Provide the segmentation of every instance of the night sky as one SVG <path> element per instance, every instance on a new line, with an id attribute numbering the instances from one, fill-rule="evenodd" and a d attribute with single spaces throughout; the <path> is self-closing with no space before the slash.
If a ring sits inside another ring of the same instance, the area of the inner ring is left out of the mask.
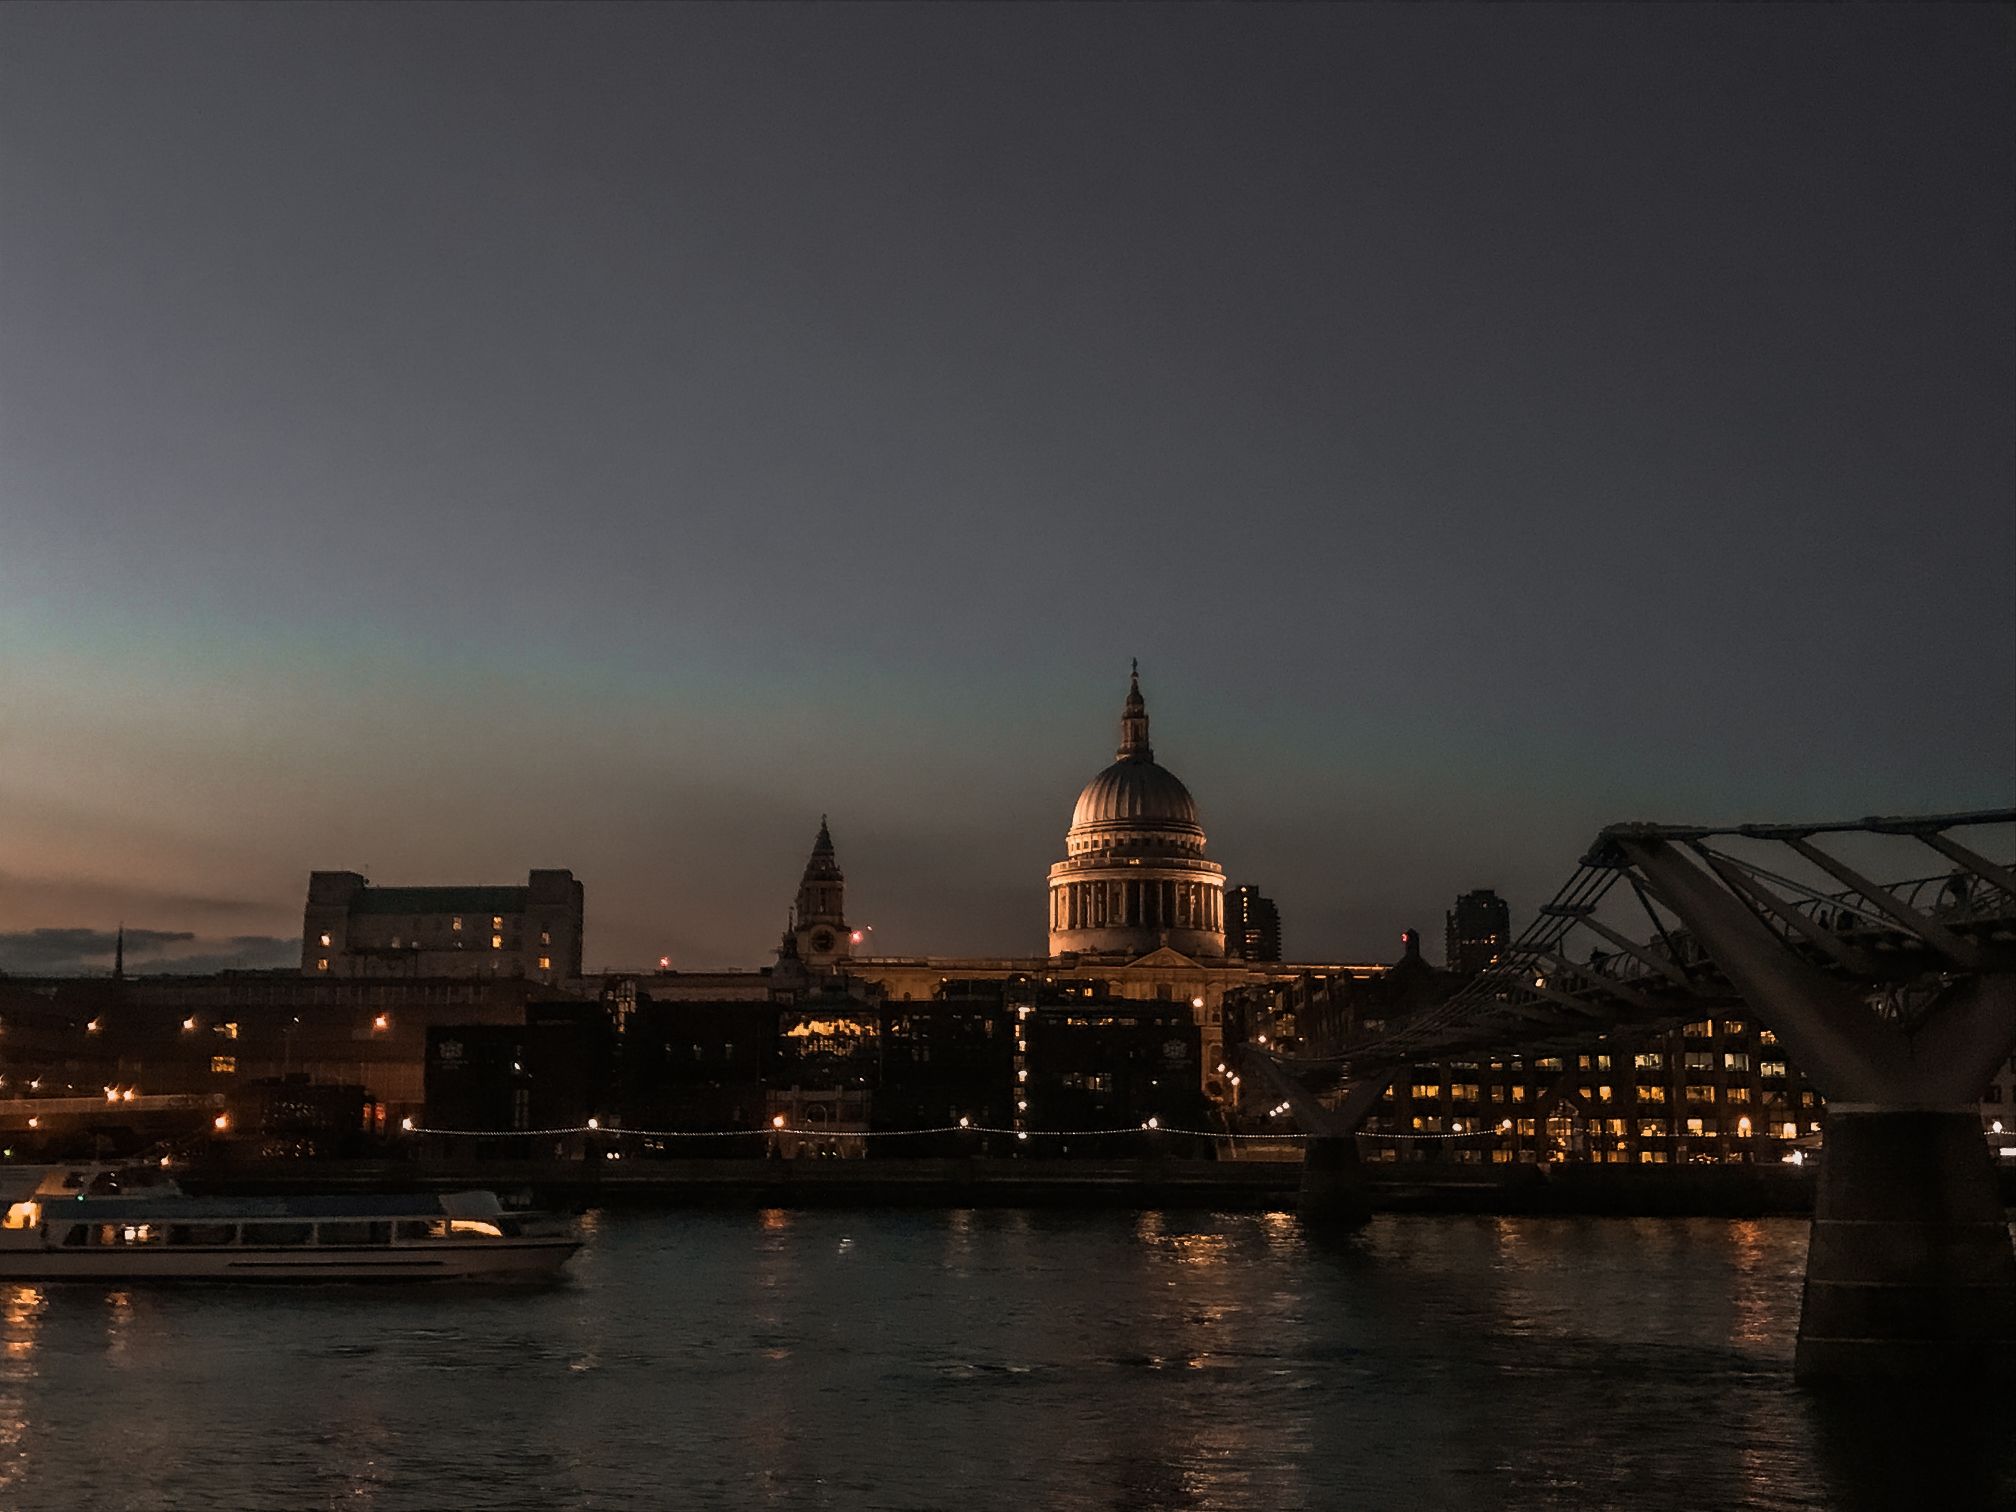
<path id="1" fill-rule="evenodd" d="M 1129 657 L 1140 657 L 1158 754 L 1196 793 L 1214 857 L 1279 900 L 1291 956 L 1389 959 L 1463 888 L 1497 886 L 1523 919 L 1607 821 L 1823 818 L 2006 805 L 2016 798 L 2016 56 L 2008 7 L 84 6 L 0 6 L 0 969 L 98 969 L 122 919 L 141 965 L 287 962 L 310 868 L 355 867 L 386 883 L 521 881 L 529 866 L 571 866 L 587 885 L 590 965 L 759 965 L 774 943 L 822 812 L 830 814 L 855 917 L 887 953 L 1039 951 L 1044 887 L 1079 787 L 1111 758 Z"/>

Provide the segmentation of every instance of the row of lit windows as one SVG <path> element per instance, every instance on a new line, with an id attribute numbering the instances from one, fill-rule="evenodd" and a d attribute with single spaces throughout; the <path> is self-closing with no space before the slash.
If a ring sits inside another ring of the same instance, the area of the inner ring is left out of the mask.
<path id="1" fill-rule="evenodd" d="M 548 971 L 552 969 L 550 956 L 542 955 L 537 958 L 537 968 L 542 971 Z M 317 971 L 327 973 L 330 969 L 330 959 L 326 957 L 317 959 Z M 493 937 L 492 949 L 502 950 L 502 937 Z"/>
<path id="2" fill-rule="evenodd" d="M 1759 1131 L 1747 1115 L 1712 1129 L 1705 1118 L 1685 1118 L 1683 1128 L 1685 1137 L 1710 1138 L 1722 1137 L 1749 1138 Z M 1541 1120 L 1534 1117 L 1523 1117 L 1488 1128 L 1472 1129 L 1474 1133 L 1537 1137 Z M 1622 1139 L 1629 1133 L 1630 1121 L 1620 1118 L 1587 1121 L 1586 1133 Z M 1671 1138 L 1676 1136 L 1670 1121 L 1643 1119 L 1635 1123 L 1638 1138 Z M 1410 1128 L 1417 1133 L 1443 1133 L 1443 1120 L 1433 1115 L 1413 1117 Z M 1789 1140 L 1799 1138 L 1797 1122 L 1787 1121 L 1762 1127 L 1761 1133 Z M 1548 1119 L 1550 1137 L 1558 1140 L 1574 1137 L 1574 1122 L 1557 1117 Z M 1459 1120 L 1448 1132 L 1464 1133 Z M 1809 1131 L 1818 1133 L 1821 1125 L 1809 1122 Z"/>
<path id="3" fill-rule="evenodd" d="M 501 948 L 503 935 L 504 923 L 502 916 L 492 916 L 492 948 Z M 330 948 L 333 944 L 333 935 L 329 932 L 321 932 L 318 941 L 323 948 Z M 463 929 L 463 919 L 457 915 L 451 922 L 451 932 L 461 933 Z M 551 945 L 551 930 L 541 930 L 540 935 L 540 945 Z M 393 949 L 401 948 L 404 940 L 403 936 L 395 934 L 390 941 Z M 413 937 L 414 948 L 420 948 L 421 941 L 416 921 Z"/>
<path id="4" fill-rule="evenodd" d="M 1751 1089 L 1743 1084 L 1720 1087 L 1710 1084 L 1688 1084 L 1683 1088 L 1684 1100 L 1690 1102 L 1746 1102 L 1751 1100 Z M 1502 1085 L 1491 1085 L 1488 1101 L 1494 1103 L 1514 1103 L 1526 1102 L 1529 1096 L 1529 1088 L 1515 1083 L 1509 1089 Z M 1475 1083 L 1450 1083 L 1449 1098 L 1454 1103 L 1475 1103 L 1480 1101 L 1480 1086 Z M 1667 1088 L 1659 1083 L 1637 1086 L 1635 1101 L 1643 1103 L 1662 1103 L 1667 1101 Z M 1440 1101 L 1443 1086 L 1438 1083 L 1413 1083 L 1409 1090 L 1413 1101 Z M 1579 1093 L 1584 1098 L 1604 1104 L 1619 1100 L 1614 1086 L 1603 1084 L 1592 1088 L 1584 1086 Z M 1813 1093 L 1803 1092 L 1800 1099 L 1803 1104 L 1812 1105 Z M 1384 1100 L 1393 1101 L 1393 1094 L 1388 1091 Z M 1534 1092 L 1535 1098 L 1546 1094 Z"/>

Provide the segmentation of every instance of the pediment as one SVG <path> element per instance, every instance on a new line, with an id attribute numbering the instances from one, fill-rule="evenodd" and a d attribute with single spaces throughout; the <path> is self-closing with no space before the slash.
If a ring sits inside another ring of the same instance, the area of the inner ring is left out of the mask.
<path id="1" fill-rule="evenodd" d="M 1128 963 L 1129 968 L 1182 968 L 1201 969 L 1199 962 L 1167 946 L 1163 946 Z"/>

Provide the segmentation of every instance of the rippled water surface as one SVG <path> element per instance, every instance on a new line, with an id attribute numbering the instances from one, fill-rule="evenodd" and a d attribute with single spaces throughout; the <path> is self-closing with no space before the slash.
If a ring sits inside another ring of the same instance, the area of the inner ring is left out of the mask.
<path id="1" fill-rule="evenodd" d="M 41 1286 L 5 1288 L 0 1379 L 0 1508 L 679 1507 L 1073 1509 L 2016 1506 L 2016 1434 L 2006 1407 L 1965 1397 L 1829 1404 L 1794 1389 L 1788 1379 L 1806 1234 L 1803 1222 L 1383 1218 L 1352 1242 L 1317 1244 L 1287 1215 L 777 1211 L 590 1215 L 588 1245 L 562 1283 L 537 1290 Z"/>

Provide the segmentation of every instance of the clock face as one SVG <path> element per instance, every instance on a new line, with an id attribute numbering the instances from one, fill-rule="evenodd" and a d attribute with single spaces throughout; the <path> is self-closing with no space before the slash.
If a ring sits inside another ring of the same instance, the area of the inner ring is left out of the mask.
<path id="1" fill-rule="evenodd" d="M 822 953 L 831 950 L 835 943 L 835 937 L 831 931 L 822 928 L 814 932 L 811 938 L 811 945 L 814 950 Z"/>

